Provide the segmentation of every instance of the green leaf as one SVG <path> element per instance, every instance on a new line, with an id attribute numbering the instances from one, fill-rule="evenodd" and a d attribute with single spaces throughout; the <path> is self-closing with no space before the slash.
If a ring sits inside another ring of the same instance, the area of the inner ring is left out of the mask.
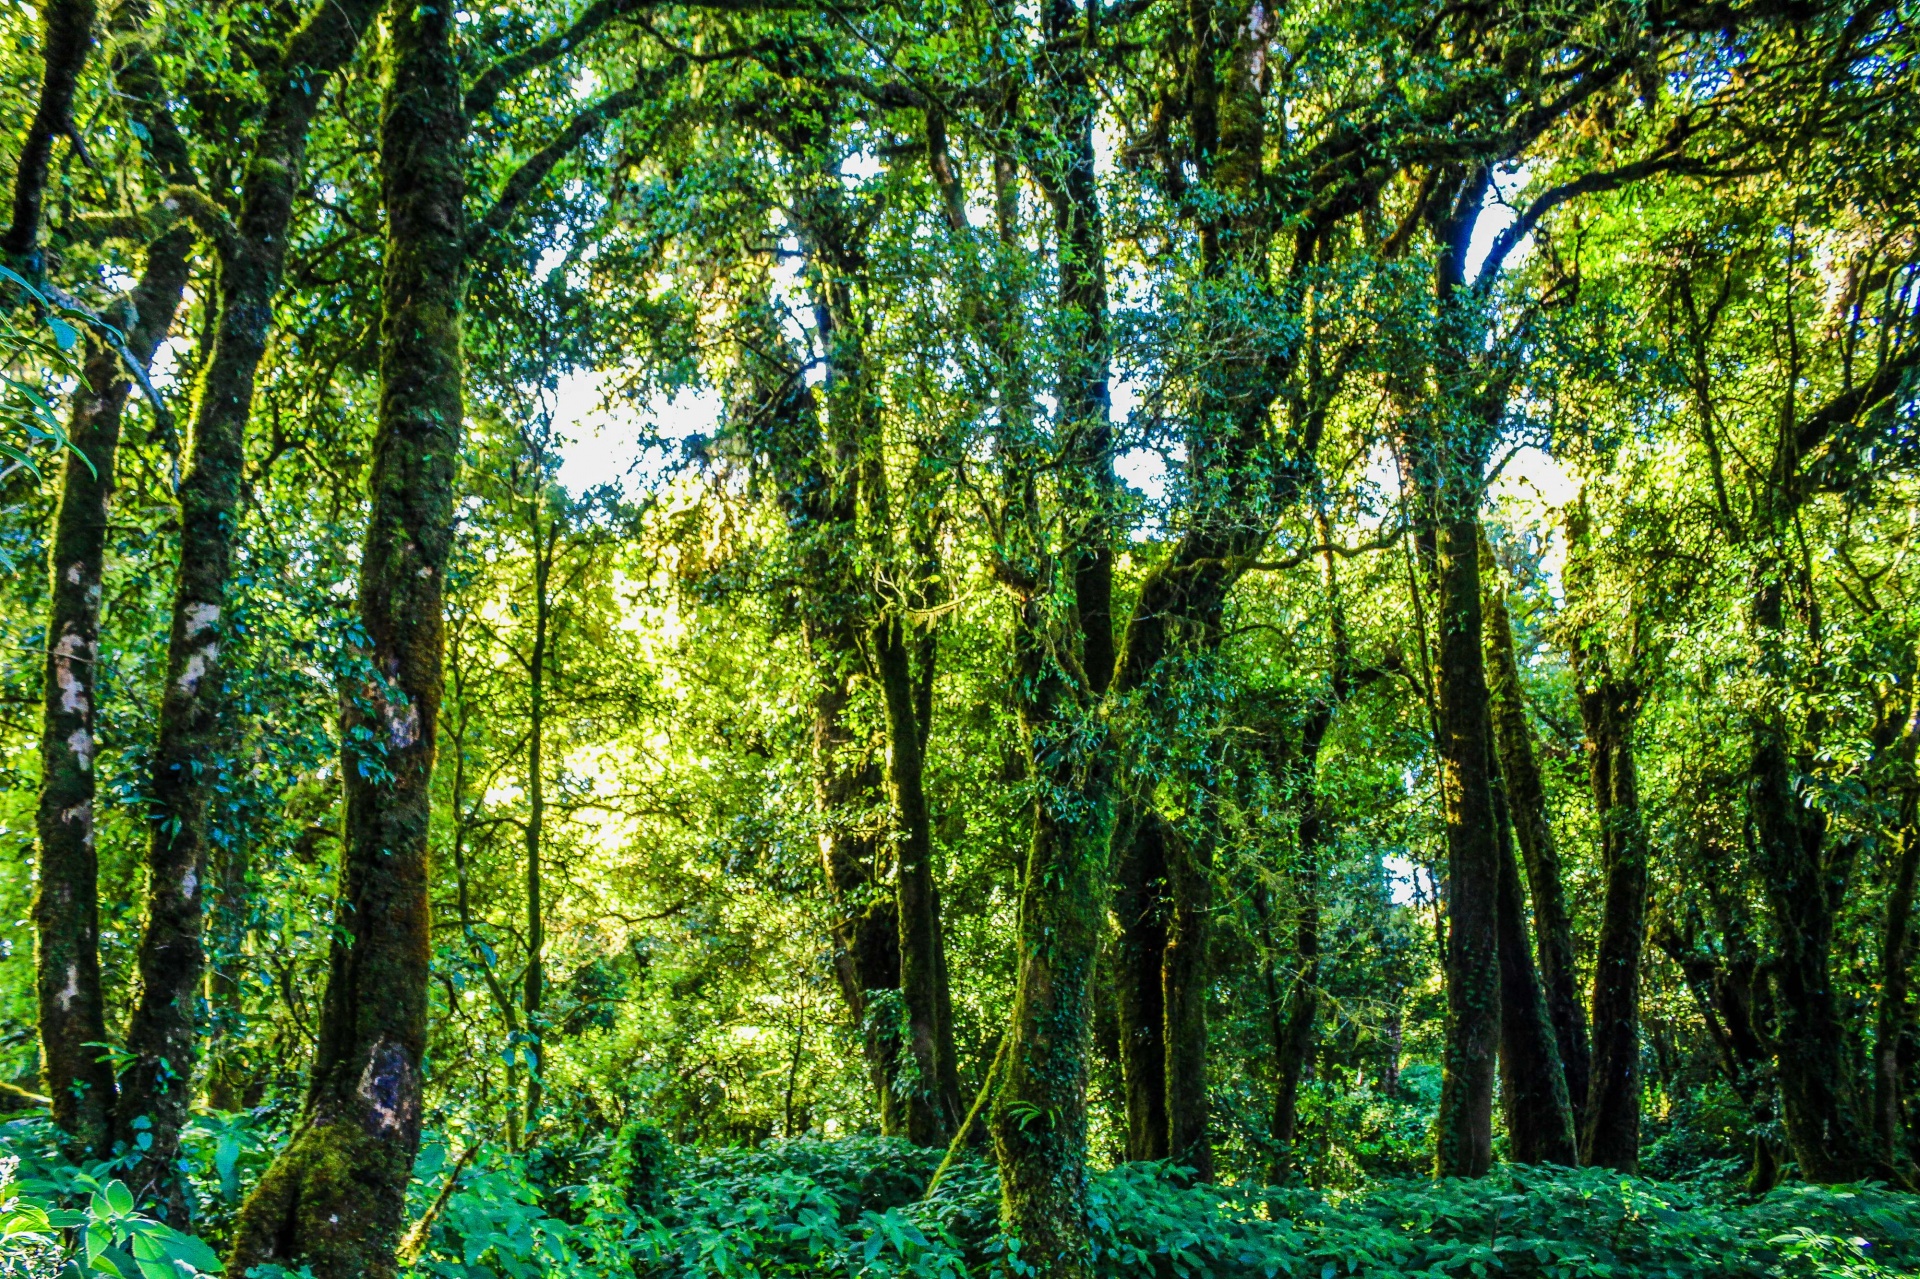
<path id="1" fill-rule="evenodd" d="M 223 1266 L 216 1252 L 201 1239 L 170 1228 L 162 1228 L 164 1233 L 156 1232 L 159 1242 L 173 1260 L 183 1263 L 202 1273 L 215 1274 L 222 1272 Z"/>

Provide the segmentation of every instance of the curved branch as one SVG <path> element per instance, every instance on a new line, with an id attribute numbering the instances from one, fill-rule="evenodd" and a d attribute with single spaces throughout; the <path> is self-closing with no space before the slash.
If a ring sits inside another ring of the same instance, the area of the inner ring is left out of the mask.
<path id="1" fill-rule="evenodd" d="M 614 92 L 581 110 L 549 144 L 527 159 L 507 178 L 493 204 L 468 230 L 465 249 L 469 257 L 476 255 L 509 224 L 518 210 L 559 163 L 602 127 L 637 106 L 657 97 L 666 84 L 685 69 L 685 60 L 677 58 L 630 87 Z"/>

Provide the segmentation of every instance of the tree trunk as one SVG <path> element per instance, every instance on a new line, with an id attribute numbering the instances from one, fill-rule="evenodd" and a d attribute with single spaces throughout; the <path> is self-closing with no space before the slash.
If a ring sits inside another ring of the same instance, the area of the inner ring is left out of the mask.
<path id="1" fill-rule="evenodd" d="M 944 1146 L 962 1118 L 959 1085 L 945 996 L 943 954 L 930 817 L 924 786 L 924 743 L 904 622 L 895 616 L 882 622 L 873 635 L 873 649 L 887 715 L 888 739 L 887 778 L 897 859 L 896 884 L 904 1047 L 912 1064 L 911 1086 L 906 1091 L 906 1136 L 917 1145 Z"/>
<path id="2" fill-rule="evenodd" d="M 1210 1182 L 1215 1178 L 1209 1119 L 1206 994 L 1210 976 L 1208 957 L 1213 904 L 1211 811 L 1205 811 L 1200 818 L 1201 829 L 1191 834 L 1176 833 L 1168 841 L 1168 880 L 1171 903 L 1162 969 L 1165 1030 L 1168 1157 L 1179 1167 L 1190 1169 L 1196 1181 Z"/>
<path id="3" fill-rule="evenodd" d="M 838 641 L 851 642 L 845 626 L 823 618 L 804 625 L 816 675 L 813 714 L 812 754 L 818 839 L 823 868 L 834 903 L 835 976 L 849 1011 L 860 1030 L 883 1135 L 899 1135 L 905 1123 L 895 1088 L 899 1048 L 898 1029 L 874 1008 L 874 997 L 900 988 L 899 923 L 895 895 L 887 891 L 880 866 L 881 844 L 872 831 L 870 812 L 880 804 L 881 778 L 849 727 L 847 712 L 852 699 L 849 666 L 855 657 Z"/>
<path id="4" fill-rule="evenodd" d="M 1486 658 L 1497 760 L 1505 784 L 1513 828 L 1525 867 L 1532 903 L 1538 969 L 1577 1133 L 1582 1126 L 1590 1077 L 1590 1049 L 1586 1013 L 1579 995 L 1569 908 L 1566 901 L 1557 847 L 1547 812 L 1545 787 L 1537 763 L 1515 652 L 1505 591 L 1493 585 L 1491 554 L 1483 539 L 1482 567 L 1486 597 Z"/>
<path id="5" fill-rule="evenodd" d="M 1746 1107 L 1753 1132 L 1747 1191 L 1756 1195 L 1764 1194 L 1776 1185 L 1780 1168 L 1773 1141 L 1761 1130 L 1771 1125 L 1770 1086 L 1766 1081 L 1768 1053 L 1758 1029 L 1756 963 L 1740 929 L 1724 927 L 1720 949 L 1726 959 L 1718 960 L 1694 943 L 1667 932 L 1660 943 L 1681 970 L 1717 1048 L 1729 1083 Z"/>
<path id="6" fill-rule="evenodd" d="M 522 985 L 522 1014 L 525 1038 L 527 1075 L 523 1121 L 524 1142 L 531 1143 L 542 1096 L 543 1048 L 544 947 L 545 943 L 541 860 L 545 819 L 544 756 L 546 680 L 551 619 L 550 576 L 557 528 L 550 522 L 543 530 L 540 511 L 544 504 L 537 496 L 532 508 L 532 542 L 534 550 L 534 641 L 528 665 L 529 731 L 527 761 L 528 813 L 524 841 L 528 958 Z"/>
<path id="7" fill-rule="evenodd" d="M 1551 1022 L 1529 944 L 1525 897 L 1515 856 L 1505 790 L 1495 768 L 1493 794 L 1499 855 L 1497 913 L 1501 1012 L 1500 1077 L 1511 1158 L 1521 1164 L 1576 1164 L 1575 1129 Z"/>
<path id="8" fill-rule="evenodd" d="M 371 510 L 360 575 L 361 620 L 368 639 L 366 675 L 343 698 L 347 816 L 338 916 L 315 1060 L 302 1126 L 261 1179 L 241 1212 L 230 1267 L 236 1274 L 262 1262 L 309 1266 L 318 1279 L 390 1276 L 420 1129 L 429 968 L 428 845 L 432 765 L 443 674 L 442 603 L 453 525 L 453 486 L 462 422 L 460 307 L 463 269 L 464 119 L 451 39 L 454 15 L 448 8 L 422 5 L 394 12 L 389 40 L 390 69 L 381 129 L 381 169 L 388 228 L 382 292 L 381 399 L 371 478 Z"/>
<path id="9" fill-rule="evenodd" d="M 1912 1011 L 1909 1003 L 1914 949 L 1911 924 L 1917 871 L 1920 867 L 1920 829 L 1916 825 L 1916 794 L 1910 784 L 1900 798 L 1899 842 L 1886 912 L 1881 951 L 1882 974 L 1874 1051 L 1874 1131 L 1879 1159 L 1896 1170 L 1910 1165 L 1902 1087 L 1904 1048 L 1912 1034 Z"/>
<path id="10" fill-rule="evenodd" d="M 248 1107 L 249 1072 L 239 1046 L 244 1043 L 245 1018 L 241 975 L 249 906 L 249 846 L 242 840 L 223 845 L 215 862 L 217 884 L 212 925 L 211 959 L 208 976 L 208 997 L 211 1010 L 208 1051 L 207 1106 L 217 1111 L 233 1111 Z"/>
<path id="11" fill-rule="evenodd" d="M 71 112 L 76 83 L 90 49 L 96 8 L 90 0 L 50 0 L 43 9 L 42 81 L 35 114 L 16 161 L 11 222 L 0 244 L 8 264 L 29 280 L 38 279 L 41 268 L 38 240 L 54 139 L 63 133 L 78 138 Z"/>
<path id="12" fill-rule="evenodd" d="M 192 1076 L 195 1038 L 194 999 L 205 969 L 202 920 L 211 806 L 219 785 L 222 738 L 228 731 L 222 700 L 226 595 L 244 471 L 245 436 L 257 367 L 264 353 L 309 126 L 329 78 L 351 58 L 374 7 L 366 0 L 327 0 L 293 36 L 270 79 L 268 104 L 242 188 L 240 221 L 222 253 L 218 323 L 212 353 L 199 385 L 191 460 L 180 487 L 180 541 L 164 684 L 149 772 L 148 910 L 139 948 L 141 992 L 126 1037 L 133 1059 L 120 1112 L 124 1126 L 145 1115 L 156 1153 L 173 1149 L 187 1101 L 175 1084 Z M 157 1160 L 142 1176 L 164 1182 L 174 1174 Z"/>
<path id="13" fill-rule="evenodd" d="M 1437 1125 L 1436 1169 L 1439 1176 L 1479 1177 L 1491 1168 L 1494 1076 L 1501 1021 L 1498 937 L 1499 843 L 1490 769 L 1493 757 L 1483 656 L 1477 520 L 1470 513 L 1442 514 L 1436 533 L 1434 560 L 1438 621 L 1437 704 L 1443 802 L 1448 848 L 1447 1018 L 1443 1081 Z"/>
<path id="14" fill-rule="evenodd" d="M 111 1137 L 116 1081 L 99 1045 L 106 1040 L 104 1003 L 100 985 L 94 800 L 100 615 L 106 535 L 122 418 L 132 383 L 117 353 L 91 340 L 67 427 L 74 451 L 62 459 L 60 494 L 49 557 L 50 578 L 37 823 L 40 856 L 33 912 L 36 928 L 36 979 L 44 1078 L 55 1121 L 78 1153 L 105 1156 Z M 192 233 L 182 227 L 151 245 L 142 277 L 131 296 L 132 320 L 126 335 L 129 353 L 144 366 L 171 327 L 186 281 Z"/>
<path id="15" fill-rule="evenodd" d="M 1126 1100 L 1127 1132 L 1126 1155 L 1129 1160 L 1159 1160 L 1169 1156 L 1166 1104 L 1166 1052 L 1163 1033 L 1165 1014 L 1161 970 L 1166 945 L 1168 904 L 1165 823 L 1150 808 L 1130 820 L 1138 829 L 1120 834 L 1114 908 L 1120 931 L 1115 948 L 1115 987 L 1122 1075 Z"/>
<path id="16" fill-rule="evenodd" d="M 1277 1185 L 1300 1167 L 1295 1148 L 1298 1137 L 1298 1093 L 1314 1048 L 1318 1009 L 1319 971 L 1318 816 L 1313 817 L 1311 842 L 1309 821 L 1303 816 L 1300 838 L 1302 863 L 1296 870 L 1297 899 L 1293 939 L 1294 973 L 1282 1012 L 1270 958 L 1267 965 L 1276 1083 L 1269 1133 L 1274 1152 L 1268 1172 L 1269 1180 Z"/>
<path id="17" fill-rule="evenodd" d="M 1640 1069 L 1639 992 L 1648 881 L 1647 848 L 1639 811 L 1631 738 L 1640 690 L 1613 677 L 1603 658 L 1591 653 L 1578 660 L 1582 682 L 1580 697 L 1596 811 L 1601 832 L 1605 884 L 1601 926 L 1596 948 L 1592 1003 L 1594 1041 L 1591 1080 L 1581 1144 L 1581 1162 L 1629 1173 L 1638 1170 Z"/>
<path id="18" fill-rule="evenodd" d="M 1762 874 L 1778 928 L 1777 952 L 1771 967 L 1776 1010 L 1775 1040 L 1784 1126 L 1802 1176 L 1810 1182 L 1836 1183 L 1894 1175 L 1875 1155 L 1870 1128 L 1861 1120 L 1846 1056 L 1847 1039 L 1837 1009 L 1829 971 L 1833 926 L 1844 892 L 1847 860 L 1830 856 L 1825 847 L 1825 823 L 1819 811 L 1804 807 L 1796 796 L 1786 728 L 1780 711 L 1769 708 L 1753 716 L 1749 800 Z M 1783 589 L 1777 575 L 1763 570 L 1753 615 L 1763 648 L 1783 643 Z"/>
<path id="19" fill-rule="evenodd" d="M 1019 915 L 1018 977 L 1009 1050 L 990 1121 L 1001 1174 L 1003 1225 L 1021 1244 L 1021 1260 L 1047 1279 L 1079 1279 L 1092 1273 L 1087 1220 L 1086 1091 L 1092 980 L 1104 924 L 1112 817 L 1110 748 L 1091 725 L 1076 721 L 1084 712 L 1044 633 L 1043 600 L 1030 596 L 1020 602 L 1015 658 L 1027 768 L 1036 781 L 1031 840 Z"/>

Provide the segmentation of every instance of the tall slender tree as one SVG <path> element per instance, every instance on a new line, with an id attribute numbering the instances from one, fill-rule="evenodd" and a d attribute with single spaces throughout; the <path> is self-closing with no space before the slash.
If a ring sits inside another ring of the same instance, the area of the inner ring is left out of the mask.
<path id="1" fill-rule="evenodd" d="M 392 1275 L 421 1121 L 428 973 L 428 845 L 431 781 L 442 684 L 442 601 L 453 530 L 455 471 L 463 424 L 461 305 L 467 243 L 464 213 L 466 120 L 452 43 L 454 14 L 425 4 L 391 15 L 389 66 L 380 135 L 382 195 L 387 214 L 380 369 L 381 395 L 360 579 L 360 617 L 367 639 L 361 676 L 346 692 L 342 724 L 347 811 L 336 933 L 302 1127 L 249 1195 L 236 1231 L 231 1266 L 238 1272 L 264 1262 L 304 1264 L 322 1279 Z"/>

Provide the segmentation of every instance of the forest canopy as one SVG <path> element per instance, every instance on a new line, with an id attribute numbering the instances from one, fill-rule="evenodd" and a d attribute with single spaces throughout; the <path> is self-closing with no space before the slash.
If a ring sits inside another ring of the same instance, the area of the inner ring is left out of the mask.
<path id="1" fill-rule="evenodd" d="M 1920 8 L 1911 0 L 632 0 L 474 5 L 343 0 L 18 0 L 0 7 L 0 150 L 11 199 L 0 255 L 0 1148 L 0 1274 L 455 1276 L 1886 1275 L 1920 1273 L 1920 925 Z"/>

